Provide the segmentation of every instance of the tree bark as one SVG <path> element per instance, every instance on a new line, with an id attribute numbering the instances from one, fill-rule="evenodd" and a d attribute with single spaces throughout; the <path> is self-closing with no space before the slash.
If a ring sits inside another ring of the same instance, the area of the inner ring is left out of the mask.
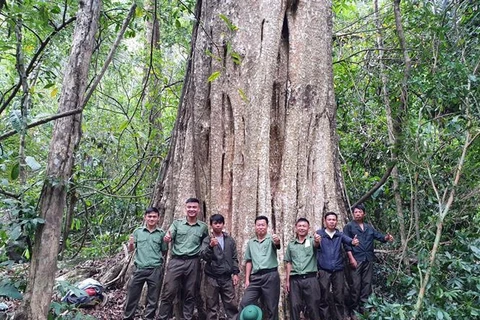
<path id="1" fill-rule="evenodd" d="M 279 234 L 284 244 L 294 236 L 293 227 L 297 218 L 306 217 L 311 221 L 312 230 L 321 226 L 323 213 L 333 210 L 343 217 L 345 208 L 338 157 L 338 139 L 336 133 L 336 108 L 333 89 L 332 54 L 332 20 L 331 3 L 324 1 L 286 1 L 252 0 L 229 2 L 203 0 L 197 2 L 196 15 L 198 20 L 193 32 L 191 53 L 177 118 L 171 141 L 171 148 L 160 172 L 152 203 L 165 212 L 163 226 L 167 227 L 175 217 L 183 216 L 184 201 L 193 195 L 203 200 L 203 219 L 217 211 L 226 217 L 226 228 L 236 237 L 241 260 L 246 242 L 253 234 L 254 217 L 264 215 L 270 218 L 270 231 Z M 206 81 L 211 76 L 216 72 L 220 74 L 214 81 Z"/>
<path id="2" fill-rule="evenodd" d="M 49 310 L 52 293 L 58 253 L 62 217 L 65 206 L 67 188 L 73 165 L 73 152 L 80 139 L 81 127 L 81 113 L 56 120 L 50 145 L 46 176 L 39 205 L 40 213 L 45 222 L 36 232 L 28 283 L 21 312 L 16 315 L 16 319 L 46 319 Z M 65 71 L 58 112 L 60 113 L 75 109 L 83 104 L 88 75 L 88 71 L 94 44 L 94 38 L 98 25 L 100 6 L 100 0 L 86 0 L 79 2 L 79 8 L 69 61 Z"/>

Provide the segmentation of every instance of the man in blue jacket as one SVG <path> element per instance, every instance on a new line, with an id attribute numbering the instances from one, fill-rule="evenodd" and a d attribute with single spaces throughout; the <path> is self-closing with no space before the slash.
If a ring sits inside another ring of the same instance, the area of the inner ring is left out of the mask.
<path id="1" fill-rule="evenodd" d="M 349 245 L 356 246 L 360 243 L 356 237 L 352 239 L 336 229 L 338 216 L 333 212 L 327 212 L 324 217 L 324 222 L 325 228 L 319 229 L 316 233 L 320 235 L 321 239 L 317 254 L 317 263 L 319 271 L 319 280 L 321 292 L 320 313 L 322 320 L 342 320 L 345 318 L 344 295 L 344 276 L 343 245 Z M 329 300 L 333 300 L 334 306 L 333 310 L 329 310 Z M 330 285 L 333 291 L 330 294 Z"/>

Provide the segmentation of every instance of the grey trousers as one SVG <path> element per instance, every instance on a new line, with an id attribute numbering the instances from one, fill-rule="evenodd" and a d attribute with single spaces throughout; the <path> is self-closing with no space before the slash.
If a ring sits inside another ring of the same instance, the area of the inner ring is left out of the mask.
<path id="1" fill-rule="evenodd" d="M 182 289 L 183 307 L 183 319 L 188 320 L 192 319 L 196 301 L 197 289 L 197 285 L 200 269 L 200 262 L 199 258 L 187 259 L 172 258 L 169 263 L 166 272 L 163 291 L 162 290 L 161 301 L 158 320 L 168 320 L 171 314 L 172 314 L 173 304 L 179 290 Z"/>
<path id="2" fill-rule="evenodd" d="M 213 278 L 205 274 L 205 287 L 207 315 L 207 320 L 218 320 L 218 312 L 220 309 L 219 301 L 219 297 L 221 297 L 224 309 L 228 319 L 235 319 L 238 313 L 238 309 L 235 300 L 235 292 L 232 280 L 230 277 L 221 277 Z"/>
<path id="3" fill-rule="evenodd" d="M 357 311 L 363 313 L 362 307 L 368 300 L 368 298 L 372 292 L 373 263 L 368 261 L 363 261 L 358 264 L 356 269 L 350 269 L 352 280 L 351 291 L 350 291 L 352 303 L 352 311 Z"/>
<path id="4" fill-rule="evenodd" d="M 146 269 L 136 269 L 133 274 L 128 287 L 126 302 L 125 304 L 124 319 L 134 319 L 135 313 L 142 291 L 144 285 L 146 282 L 148 287 L 147 292 L 147 304 L 144 315 L 146 319 L 154 319 L 157 308 L 162 274 L 162 267 Z"/>
<path id="5" fill-rule="evenodd" d="M 320 310 L 319 308 L 321 300 L 321 295 L 319 283 L 316 276 L 317 275 L 294 276 L 290 276 L 290 292 L 289 294 L 291 306 L 291 320 L 300 320 L 300 312 L 305 310 L 310 320 L 320 320 Z"/>
<path id="6" fill-rule="evenodd" d="M 278 271 L 275 271 L 262 274 L 260 270 L 260 274 L 252 274 L 250 277 L 250 284 L 246 289 L 240 304 L 239 312 L 248 305 L 255 304 L 260 297 L 265 306 L 268 320 L 279 320 L 278 311 L 278 306 L 280 294 L 280 279 Z"/>
<path id="7" fill-rule="evenodd" d="M 324 270 L 319 270 L 319 282 L 321 291 L 320 314 L 322 320 L 341 320 L 345 317 L 344 294 L 344 271 L 342 270 L 333 272 L 329 272 Z"/>

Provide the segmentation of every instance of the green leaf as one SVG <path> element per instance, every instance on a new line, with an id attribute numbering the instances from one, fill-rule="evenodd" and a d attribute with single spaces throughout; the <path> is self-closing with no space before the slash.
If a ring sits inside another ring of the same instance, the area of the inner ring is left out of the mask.
<path id="1" fill-rule="evenodd" d="M 231 54 L 232 59 L 234 63 L 238 65 L 241 64 L 241 58 L 240 54 L 234 51 Z"/>
<path id="2" fill-rule="evenodd" d="M 239 94 L 242 100 L 246 103 L 250 102 L 249 101 L 247 96 L 243 90 L 242 89 L 238 89 Z"/>
<path id="3" fill-rule="evenodd" d="M 15 165 L 11 168 L 10 175 L 10 179 L 12 180 L 16 180 L 19 176 L 20 170 L 20 166 L 18 162 L 14 164 Z"/>
<path id="4" fill-rule="evenodd" d="M 121 132 L 125 130 L 129 124 L 129 123 L 128 119 L 127 121 L 125 121 L 119 126 L 118 131 L 119 132 Z"/>
<path id="5" fill-rule="evenodd" d="M 55 6 L 51 9 L 51 13 L 55 14 L 59 14 L 61 11 L 60 7 L 56 6 Z"/>
<path id="6" fill-rule="evenodd" d="M 219 14 L 219 17 L 225 22 L 227 26 L 230 31 L 234 31 L 238 30 L 238 27 L 231 22 L 225 15 L 221 14 Z"/>
<path id="7" fill-rule="evenodd" d="M 470 248 L 474 254 L 477 258 L 480 258 L 480 248 L 476 247 L 477 246 L 470 245 Z"/>
<path id="8" fill-rule="evenodd" d="M 9 120 L 11 125 L 14 130 L 20 133 L 24 131 L 25 127 L 24 125 L 22 116 L 20 110 L 14 110 L 10 113 L 9 118 Z"/>
<path id="9" fill-rule="evenodd" d="M 2 296 L 14 299 L 21 300 L 23 297 L 19 290 L 16 287 L 9 283 L 4 283 L 0 284 L 0 296 Z"/>
<path id="10" fill-rule="evenodd" d="M 20 225 L 16 225 L 11 231 L 10 235 L 10 239 L 14 241 L 20 238 L 21 234 L 21 227 Z"/>
<path id="11" fill-rule="evenodd" d="M 444 316 L 443 312 L 440 310 L 439 311 L 438 309 L 437 314 L 436 316 L 437 320 L 443 320 Z"/>
<path id="12" fill-rule="evenodd" d="M 42 167 L 41 166 L 33 157 L 29 156 L 28 155 L 25 159 L 26 164 L 34 171 L 38 170 Z"/>
<path id="13" fill-rule="evenodd" d="M 208 82 L 212 82 L 216 80 L 221 74 L 221 72 L 219 71 L 215 71 L 217 72 L 213 72 L 210 76 L 209 75 Z"/>

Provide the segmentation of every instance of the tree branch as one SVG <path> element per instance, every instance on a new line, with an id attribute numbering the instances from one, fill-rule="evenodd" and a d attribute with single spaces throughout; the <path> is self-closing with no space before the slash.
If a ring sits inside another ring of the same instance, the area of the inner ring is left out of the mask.
<path id="1" fill-rule="evenodd" d="M 358 200 L 351 206 L 350 210 L 351 210 L 357 205 L 364 202 L 366 200 L 384 184 L 385 184 L 391 173 L 396 164 L 396 162 L 392 163 L 391 163 L 382 177 L 375 185 L 375 186 L 366 193 Z"/>
<path id="2" fill-rule="evenodd" d="M 40 46 L 35 53 L 26 69 L 27 77 L 31 73 L 37 62 L 40 58 L 41 54 L 52 39 L 57 33 L 66 27 L 76 19 L 76 17 L 72 17 L 66 21 L 61 25 L 55 28 L 55 29 L 44 41 L 40 43 Z M 21 86 L 21 80 L 19 80 L 15 86 L 11 94 L 5 100 L 0 107 L 0 115 L 4 111 L 16 95 Z"/>
<path id="3" fill-rule="evenodd" d="M 97 75 L 88 91 L 85 96 L 81 109 L 83 109 L 91 97 L 93 93 L 106 71 L 113 58 L 114 53 L 115 53 L 132 18 L 135 12 L 136 7 L 136 3 L 133 3 L 127 16 L 125 19 L 114 43 L 99 74 Z"/>
<path id="4" fill-rule="evenodd" d="M 73 115 L 79 113 L 80 113 L 84 110 L 80 108 L 81 109 L 75 109 L 65 112 L 56 114 L 49 117 L 32 123 L 26 126 L 26 130 L 49 122 L 57 119 Z M 17 132 L 16 130 L 12 130 L 10 131 L 9 131 L 4 134 L 0 135 L 0 141 L 1 141 L 16 134 Z"/>

